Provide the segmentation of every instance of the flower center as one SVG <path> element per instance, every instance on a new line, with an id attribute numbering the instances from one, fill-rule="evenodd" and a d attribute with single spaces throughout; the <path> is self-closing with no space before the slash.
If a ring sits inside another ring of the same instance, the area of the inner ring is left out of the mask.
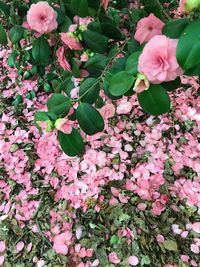
<path id="1" fill-rule="evenodd" d="M 45 21 L 46 17 L 44 15 L 40 15 L 40 19 L 41 21 Z"/>

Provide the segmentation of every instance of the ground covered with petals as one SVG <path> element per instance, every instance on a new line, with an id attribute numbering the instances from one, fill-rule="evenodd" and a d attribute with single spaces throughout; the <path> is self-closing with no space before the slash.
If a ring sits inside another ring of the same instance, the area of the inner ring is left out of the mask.
<path id="1" fill-rule="evenodd" d="M 199 266 L 200 240 L 200 146 L 199 142 L 200 124 L 200 101 L 197 92 L 199 86 L 197 79 L 182 77 L 182 87 L 171 94 L 172 104 L 170 113 L 163 116 L 155 117 L 144 114 L 139 106 L 136 96 L 124 97 L 116 102 L 106 99 L 106 104 L 100 110 L 105 120 L 105 131 L 90 137 L 86 137 L 88 142 L 83 156 L 70 158 L 60 151 L 55 131 L 40 135 L 33 121 L 34 111 L 46 109 L 47 94 L 38 90 L 35 80 L 26 80 L 17 85 L 17 71 L 7 66 L 8 51 L 2 50 L 0 54 L 1 73 L 0 112 L 1 116 L 0 133 L 0 265 L 20 267 L 35 266 L 75 266 L 79 267 L 102 266 Z M 23 95 L 22 103 L 16 106 L 11 104 L 17 94 Z M 32 90 L 38 96 L 30 100 L 26 97 Z"/>

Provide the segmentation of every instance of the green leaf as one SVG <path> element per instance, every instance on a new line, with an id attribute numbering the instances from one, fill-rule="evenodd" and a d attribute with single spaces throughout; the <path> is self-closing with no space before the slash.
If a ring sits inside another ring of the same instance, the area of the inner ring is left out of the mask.
<path id="1" fill-rule="evenodd" d="M 48 111 L 49 111 L 55 114 L 60 117 L 65 117 L 68 113 L 71 106 L 71 101 L 65 96 L 61 94 L 55 93 L 48 99 L 47 103 Z"/>
<path id="2" fill-rule="evenodd" d="M 112 65 L 112 66 L 106 73 L 104 81 L 104 91 L 107 96 L 112 99 L 115 100 L 119 98 L 120 98 L 120 96 L 116 96 L 112 95 L 109 91 L 109 84 L 112 77 L 112 76 L 120 71 L 125 70 L 126 62 L 126 58 L 122 57 L 123 58 L 117 58 L 113 64 Z"/>
<path id="3" fill-rule="evenodd" d="M 111 235 L 110 242 L 111 245 L 114 244 L 118 243 L 119 239 L 117 235 L 113 235 L 112 237 Z"/>
<path id="4" fill-rule="evenodd" d="M 56 7 L 54 7 L 55 10 L 57 14 L 57 19 L 58 25 L 62 24 L 64 22 L 65 18 L 65 14 L 60 8 Z"/>
<path id="5" fill-rule="evenodd" d="M 80 86 L 80 90 L 79 93 L 82 102 L 86 102 L 90 104 L 93 104 L 97 99 L 99 95 L 100 88 L 100 84 L 98 80 L 94 78 L 88 78 L 84 80 Z"/>
<path id="6" fill-rule="evenodd" d="M 181 86 L 181 80 L 179 76 L 178 78 L 177 78 L 173 81 L 161 83 L 161 87 L 162 86 L 168 91 L 174 91 Z"/>
<path id="7" fill-rule="evenodd" d="M 98 53 L 102 54 L 107 50 L 108 46 L 108 38 L 97 32 L 89 30 L 87 30 L 82 33 L 83 40 L 88 47 L 95 52 Z"/>
<path id="8" fill-rule="evenodd" d="M 20 104 L 21 104 L 23 100 L 22 95 L 20 95 L 18 94 L 15 99 L 12 103 L 13 106 L 16 107 Z"/>
<path id="9" fill-rule="evenodd" d="M 69 28 L 69 27 L 72 23 L 71 19 L 67 16 L 66 15 L 63 17 L 63 21 L 59 26 L 59 28 L 61 32 L 67 32 Z"/>
<path id="10" fill-rule="evenodd" d="M 14 68 L 15 64 L 15 57 L 13 53 L 11 53 L 8 55 L 8 59 L 7 62 L 9 67 Z"/>
<path id="11" fill-rule="evenodd" d="M 96 21 L 89 23 L 87 29 L 93 31 L 97 32 L 101 34 L 103 33 L 101 26 L 102 25 L 98 22 L 94 22 Z"/>
<path id="12" fill-rule="evenodd" d="M 101 115 L 94 107 L 87 103 L 80 103 L 80 104 L 76 111 L 76 114 L 78 122 L 81 128 L 85 133 L 89 135 L 93 135 L 99 132 L 103 131 L 104 127 L 104 121 Z"/>
<path id="13" fill-rule="evenodd" d="M 184 74 L 184 75 L 191 76 L 195 76 L 200 75 L 200 64 L 198 64 L 198 65 L 185 71 Z"/>
<path id="14" fill-rule="evenodd" d="M 38 38 L 34 41 L 32 51 L 32 55 L 34 59 L 37 63 L 44 64 L 49 60 L 50 54 L 50 47 L 48 41 L 43 36 Z"/>
<path id="15" fill-rule="evenodd" d="M 5 46 L 6 46 L 8 42 L 7 39 L 6 33 L 3 26 L 2 25 L 1 23 L 0 26 L 0 44 L 1 44 Z"/>
<path id="16" fill-rule="evenodd" d="M 24 28 L 22 26 L 18 25 L 14 26 L 10 29 L 9 34 L 9 38 L 12 43 L 13 44 L 14 44 L 20 41 L 23 37 L 24 32 Z"/>
<path id="17" fill-rule="evenodd" d="M 176 242 L 172 240 L 168 239 L 162 242 L 164 243 L 162 243 L 164 246 L 166 250 L 173 251 L 178 251 L 178 247 Z"/>
<path id="18" fill-rule="evenodd" d="M 148 14 L 152 13 L 159 18 L 162 19 L 162 12 L 161 8 L 158 4 L 157 0 L 150 0 L 152 1 L 146 0 L 141 0 L 145 10 Z"/>
<path id="19" fill-rule="evenodd" d="M 89 69 L 93 69 L 94 71 L 94 69 L 98 70 L 100 69 L 104 69 L 109 61 L 109 58 L 101 54 L 95 54 L 95 55 L 89 58 L 86 63 L 85 62 L 84 68 Z"/>
<path id="20" fill-rule="evenodd" d="M 152 115 L 157 116 L 165 113 L 169 111 L 170 107 L 170 99 L 168 94 L 166 90 L 162 86 L 158 85 L 151 85 L 148 90 L 144 91 L 141 93 L 137 94 L 138 100 L 140 104 L 144 111 Z"/>
<path id="21" fill-rule="evenodd" d="M 10 13 L 10 7 L 6 4 L 4 2 L 0 1 L 0 11 L 2 11 L 7 18 L 9 17 Z"/>
<path id="22" fill-rule="evenodd" d="M 199 58 L 200 50 L 200 30 L 199 32 L 200 26 L 200 20 L 196 20 L 187 26 L 180 37 L 177 48 L 176 55 L 178 62 L 182 67 L 185 71 L 192 68 L 196 66 L 200 63 L 200 56 Z"/>
<path id="23" fill-rule="evenodd" d="M 133 9 L 131 15 L 131 19 L 134 24 L 138 22 L 141 18 L 142 14 L 141 10 Z"/>
<path id="24" fill-rule="evenodd" d="M 81 76 L 78 64 L 77 63 L 75 58 L 72 58 L 71 60 L 72 72 L 73 76 L 77 78 L 79 78 Z"/>
<path id="25" fill-rule="evenodd" d="M 128 52 L 131 54 L 138 51 L 139 49 L 140 51 L 140 44 L 134 39 L 130 39 L 127 44 Z"/>
<path id="26" fill-rule="evenodd" d="M 110 81 L 109 87 L 109 91 L 112 95 L 117 96 L 121 96 L 127 92 L 133 85 L 134 81 L 135 81 L 135 77 L 134 76 L 130 74 L 125 71 L 121 71 L 112 76 L 112 77 Z"/>
<path id="27" fill-rule="evenodd" d="M 138 71 L 138 60 L 141 54 L 141 51 L 138 51 L 134 53 L 128 57 L 126 64 L 126 72 L 133 75 L 137 75 Z"/>
<path id="28" fill-rule="evenodd" d="M 184 30 L 188 25 L 189 23 L 188 19 L 177 19 L 179 20 L 175 20 L 167 21 L 164 26 L 162 30 L 163 34 L 169 37 L 170 38 L 178 39 Z"/>
<path id="29" fill-rule="evenodd" d="M 118 40 L 123 40 L 125 37 L 123 33 L 116 27 L 113 25 L 109 23 L 101 23 L 101 27 L 104 35 L 111 39 Z"/>
<path id="30" fill-rule="evenodd" d="M 88 14 L 88 1 L 86 0 L 71 0 L 71 4 L 73 12 L 80 17 L 86 17 Z"/>
<path id="31" fill-rule="evenodd" d="M 54 92 L 56 93 L 60 93 L 61 92 L 60 85 L 60 81 L 55 79 L 51 81 L 51 84 Z"/>
<path id="32" fill-rule="evenodd" d="M 77 130 L 73 128 L 72 132 L 70 134 L 66 134 L 60 131 L 58 131 L 58 140 L 60 144 L 61 148 L 66 155 L 73 157 L 82 153 L 84 149 L 84 144 L 83 140 L 81 136 Z"/>

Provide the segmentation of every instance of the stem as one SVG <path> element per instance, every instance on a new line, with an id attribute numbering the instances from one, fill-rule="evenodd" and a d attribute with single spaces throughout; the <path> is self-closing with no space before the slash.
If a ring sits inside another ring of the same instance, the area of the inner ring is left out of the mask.
<path id="1" fill-rule="evenodd" d="M 40 198 L 40 203 L 35 213 L 33 214 L 32 219 L 32 220 L 36 219 L 39 212 L 42 206 L 43 198 L 44 198 L 44 194 L 43 192 L 41 199 Z"/>
<path id="2" fill-rule="evenodd" d="M 37 224 L 38 231 L 44 242 L 46 242 L 51 248 L 52 246 L 52 244 L 50 242 L 45 236 L 42 231 L 38 220 L 36 218 L 35 222 L 36 220 L 36 226 Z"/>

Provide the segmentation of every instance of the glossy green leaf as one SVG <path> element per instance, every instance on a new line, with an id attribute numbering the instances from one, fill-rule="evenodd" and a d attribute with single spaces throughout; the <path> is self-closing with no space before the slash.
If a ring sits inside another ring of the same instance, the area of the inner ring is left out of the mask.
<path id="1" fill-rule="evenodd" d="M 121 71 L 112 76 L 112 77 L 110 81 L 109 87 L 109 91 L 112 95 L 117 96 L 121 96 L 125 94 L 133 85 L 134 81 L 135 81 L 135 77 L 134 76 L 130 74 L 125 71 Z"/>
<path id="2" fill-rule="evenodd" d="M 169 37 L 170 38 L 178 39 L 184 30 L 188 25 L 189 23 L 188 19 L 177 19 L 179 20 L 175 20 L 167 21 L 164 26 L 162 30 L 163 34 Z"/>
<path id="3" fill-rule="evenodd" d="M 2 1 L 0 1 L 0 11 L 2 11 L 5 16 L 8 17 L 9 17 L 10 13 L 10 9 L 9 5 L 6 4 Z"/>
<path id="4" fill-rule="evenodd" d="M 49 111 L 56 114 L 57 116 L 61 117 L 65 117 L 68 113 L 71 106 L 71 101 L 67 97 L 62 94 L 55 93 L 48 99 L 47 103 L 48 111 Z"/>
<path id="5" fill-rule="evenodd" d="M 115 100 L 120 98 L 120 96 L 115 96 L 110 93 L 109 88 L 110 81 L 113 75 L 121 71 L 125 70 L 126 64 L 126 58 L 122 58 L 124 57 L 120 58 L 117 58 L 114 63 L 113 63 L 111 67 L 106 73 L 104 81 L 104 91 L 107 96 L 111 99 Z"/>
<path id="6" fill-rule="evenodd" d="M 72 132 L 70 134 L 66 134 L 60 131 L 58 131 L 58 140 L 60 144 L 61 148 L 65 154 L 72 157 L 76 156 L 82 153 L 84 149 L 84 143 L 82 138 L 78 131 L 78 130 L 73 128 Z"/>
<path id="7" fill-rule="evenodd" d="M 86 102 L 92 104 L 96 101 L 99 95 L 100 88 L 100 84 L 98 80 L 94 78 L 87 78 L 81 83 L 80 87 L 79 96 L 81 97 L 81 101 L 84 102 Z"/>
<path id="8" fill-rule="evenodd" d="M 101 26 L 102 25 L 98 22 L 94 21 L 94 22 L 89 23 L 87 29 L 90 30 L 97 32 L 101 34 L 103 33 Z"/>
<path id="9" fill-rule="evenodd" d="M 162 86 L 168 91 L 174 91 L 181 86 L 181 80 L 179 76 L 178 78 L 173 81 L 167 82 L 162 83 L 161 86 Z"/>
<path id="10" fill-rule="evenodd" d="M 84 68 L 89 69 L 94 69 L 92 70 L 96 69 L 98 70 L 100 69 L 104 69 L 109 61 L 109 58 L 101 54 L 95 54 L 94 56 L 90 57 L 87 61 L 84 66 Z"/>
<path id="11" fill-rule="evenodd" d="M 23 100 L 22 95 L 20 95 L 18 94 L 15 98 L 13 102 L 12 103 L 13 106 L 16 107 L 20 104 L 21 104 Z"/>
<path id="12" fill-rule="evenodd" d="M 5 46 L 6 46 L 8 42 L 7 39 L 6 33 L 3 26 L 2 25 L 1 23 L 0 26 L 0 44 L 1 44 Z"/>
<path id="13" fill-rule="evenodd" d="M 182 67 L 185 71 L 186 70 L 190 69 L 200 64 L 200 56 L 199 58 L 200 52 L 200 30 L 199 32 L 200 26 L 200 20 L 196 20 L 189 24 L 185 29 L 180 37 L 177 48 L 176 55 L 178 62 Z"/>
<path id="14" fill-rule="evenodd" d="M 131 55 L 132 54 L 140 50 L 140 44 L 134 39 L 130 39 L 127 44 L 128 51 Z"/>
<path id="15" fill-rule="evenodd" d="M 103 131 L 104 127 L 104 121 L 100 113 L 91 105 L 87 103 L 80 103 L 80 104 L 76 112 L 77 119 L 79 124 L 81 128 L 85 133 L 89 135 L 93 135 L 99 132 Z"/>
<path id="16" fill-rule="evenodd" d="M 137 75 L 138 71 L 138 60 L 140 56 L 141 52 L 142 51 L 138 51 L 134 53 L 128 57 L 126 64 L 126 72 L 133 75 Z"/>
<path id="17" fill-rule="evenodd" d="M 15 64 L 15 57 L 13 53 L 11 53 L 8 55 L 8 59 L 7 62 L 9 67 L 14 68 Z"/>
<path id="18" fill-rule="evenodd" d="M 88 1 L 86 0 L 71 0 L 71 4 L 73 12 L 80 17 L 86 17 L 88 14 Z"/>
<path id="19" fill-rule="evenodd" d="M 159 5 L 157 0 L 141 0 L 142 4 L 144 5 L 144 9 L 148 14 L 152 13 L 159 18 L 162 19 L 162 11 L 160 5 Z"/>
<path id="20" fill-rule="evenodd" d="M 144 111 L 152 115 L 157 116 L 165 113 L 169 111 L 170 107 L 170 99 L 168 94 L 166 90 L 162 86 L 158 85 L 151 85 L 148 90 L 144 91 L 141 93 L 137 94 L 138 100 L 140 104 Z"/>
<path id="21" fill-rule="evenodd" d="M 97 32 L 89 30 L 87 30 L 82 33 L 83 39 L 83 40 L 88 47 L 93 51 L 97 53 L 103 54 L 108 48 L 108 38 L 101 34 Z"/>
<path id="22" fill-rule="evenodd" d="M 73 76 L 77 78 L 81 78 L 79 77 L 81 76 L 79 67 L 75 58 L 72 58 L 71 60 L 72 72 Z"/>
<path id="23" fill-rule="evenodd" d="M 37 63 L 44 64 L 47 62 L 50 56 L 50 47 L 48 41 L 43 36 L 38 38 L 34 41 L 32 51 L 32 55 L 34 59 Z"/>
<path id="24" fill-rule="evenodd" d="M 20 41 L 23 37 L 24 32 L 24 28 L 22 26 L 18 25 L 15 25 L 17 26 L 13 26 L 10 30 L 9 33 L 9 37 L 10 41 L 14 44 Z"/>
<path id="25" fill-rule="evenodd" d="M 123 40 L 125 37 L 123 33 L 116 27 L 112 24 L 108 23 L 101 23 L 101 25 L 102 31 L 104 35 L 111 39 L 118 40 Z"/>

